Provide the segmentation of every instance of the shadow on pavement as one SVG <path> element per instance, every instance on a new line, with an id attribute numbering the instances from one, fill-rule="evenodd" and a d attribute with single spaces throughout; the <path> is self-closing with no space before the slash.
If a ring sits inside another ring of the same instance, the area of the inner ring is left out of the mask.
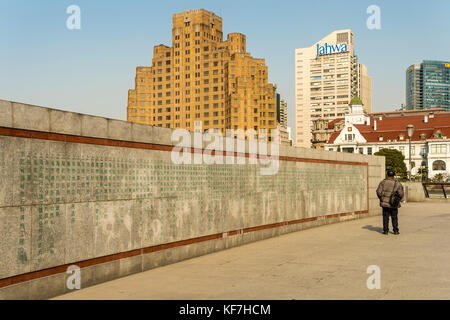
<path id="1" fill-rule="evenodd" d="M 376 227 L 371 225 L 367 225 L 362 227 L 364 229 L 366 229 L 372 231 L 379 232 L 377 233 L 381 233 L 383 232 L 383 228 L 381 227 Z"/>

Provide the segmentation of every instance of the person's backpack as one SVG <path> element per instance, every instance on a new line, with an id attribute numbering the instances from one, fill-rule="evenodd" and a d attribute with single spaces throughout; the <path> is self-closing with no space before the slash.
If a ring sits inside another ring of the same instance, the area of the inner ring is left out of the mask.
<path id="1" fill-rule="evenodd" d="M 395 191 L 394 192 L 397 181 L 394 181 L 394 185 L 393 188 L 389 201 L 390 206 L 393 208 L 398 208 L 399 205 L 401 200 L 401 196 L 399 195 L 397 191 Z"/>

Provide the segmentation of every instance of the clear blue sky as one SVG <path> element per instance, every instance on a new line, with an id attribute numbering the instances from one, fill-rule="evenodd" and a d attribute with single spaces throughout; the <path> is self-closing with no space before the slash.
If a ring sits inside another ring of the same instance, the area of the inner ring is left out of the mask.
<path id="1" fill-rule="evenodd" d="M 135 66 L 151 64 L 153 46 L 160 43 L 171 45 L 172 14 L 189 9 L 203 8 L 214 12 L 223 18 L 224 35 L 233 32 L 241 32 L 247 35 L 247 49 L 254 57 L 265 58 L 269 69 L 269 81 L 277 84 L 280 93 L 288 102 L 289 125 L 294 126 L 294 48 L 310 46 L 332 31 L 338 29 L 351 28 L 355 35 L 355 48 L 360 62 L 366 65 L 373 82 L 373 111 L 396 110 L 405 100 L 405 69 L 411 64 L 425 60 L 450 60 L 450 0 L 406 1 L 355 0 L 337 1 L 241 1 L 131 0 L 124 1 L 78 0 L 0 0 L 0 98 L 119 119 L 126 119 L 127 90 L 134 87 Z M 66 25 L 66 7 L 76 3 L 81 9 L 81 30 L 67 30 Z M 370 30 L 366 28 L 367 7 L 374 4 L 381 8 L 381 30 Z"/>

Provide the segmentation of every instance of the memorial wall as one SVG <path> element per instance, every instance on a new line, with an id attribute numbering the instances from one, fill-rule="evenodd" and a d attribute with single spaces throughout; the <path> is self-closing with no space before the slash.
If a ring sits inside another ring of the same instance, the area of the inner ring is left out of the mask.
<path id="1" fill-rule="evenodd" d="M 171 157 L 173 147 L 172 130 L 0 100 L 0 299 L 31 299 L 51 297 L 71 291 L 66 281 L 72 274 L 66 270 L 71 266 L 79 267 L 82 288 L 159 266 L 278 235 L 311 227 L 381 213 L 374 190 L 384 175 L 384 157 L 348 154 L 280 146 L 277 172 L 263 176 L 260 163 L 252 164 L 248 146 L 245 154 L 233 152 L 232 157 L 241 157 L 243 164 L 174 164 Z"/>

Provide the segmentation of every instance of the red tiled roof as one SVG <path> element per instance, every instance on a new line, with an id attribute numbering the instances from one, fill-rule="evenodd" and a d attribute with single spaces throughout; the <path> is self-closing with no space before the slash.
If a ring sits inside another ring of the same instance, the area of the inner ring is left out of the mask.
<path id="1" fill-rule="evenodd" d="M 337 118 L 333 120 L 328 123 L 328 129 L 333 129 L 335 124 L 341 121 L 345 120 L 345 118 Z"/>
<path id="2" fill-rule="evenodd" d="M 380 142 L 378 137 L 383 136 L 383 143 L 389 140 L 406 141 L 408 140 L 406 130 L 406 126 L 410 124 L 414 125 L 414 133 L 411 141 L 418 141 L 422 140 L 420 136 L 425 133 L 425 139 L 436 139 L 435 135 L 438 130 L 443 134 L 441 135 L 450 138 L 450 113 L 446 113 L 444 114 L 435 114 L 433 118 L 428 117 L 428 123 L 423 122 L 425 115 L 415 115 L 399 117 L 388 117 L 381 120 L 374 118 L 371 119 L 370 125 L 354 125 L 360 132 L 368 142 Z M 332 144 L 340 133 L 340 131 L 332 134 L 328 143 Z M 374 120 L 377 124 L 377 131 L 374 130 Z M 404 140 L 400 140 L 399 135 L 404 135 Z"/>
<path id="3" fill-rule="evenodd" d="M 388 115 L 392 114 L 411 113 L 419 113 L 442 112 L 446 112 L 446 109 L 444 108 L 432 108 L 428 109 L 421 109 L 407 110 L 403 110 L 387 111 L 373 112 L 368 115 L 373 116 L 377 116 L 385 114 Z"/>
<path id="4" fill-rule="evenodd" d="M 342 130 L 332 133 L 328 142 L 328 144 L 330 144 L 334 143 L 335 140 L 339 135 Z"/>

